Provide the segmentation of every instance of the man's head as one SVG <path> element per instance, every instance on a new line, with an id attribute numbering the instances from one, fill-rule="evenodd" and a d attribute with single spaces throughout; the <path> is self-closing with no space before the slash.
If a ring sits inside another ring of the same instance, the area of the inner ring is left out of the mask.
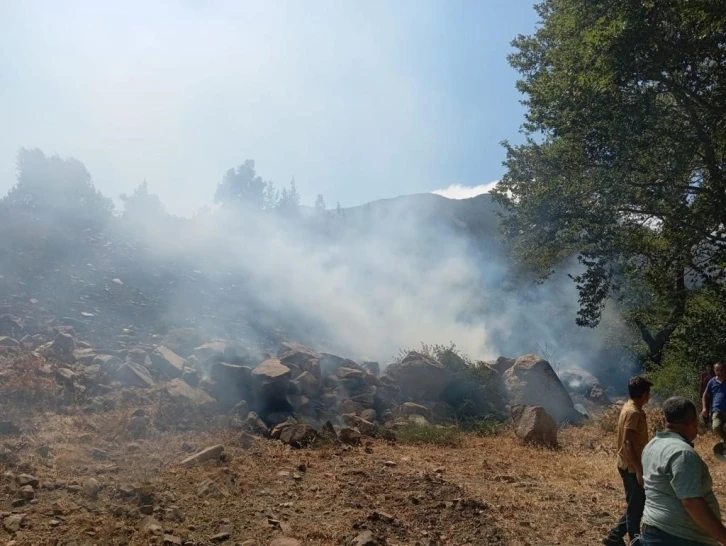
<path id="1" fill-rule="evenodd" d="M 726 380 L 726 367 L 723 363 L 719 362 L 717 362 L 714 366 L 714 372 L 719 381 L 723 381 Z"/>
<path id="2" fill-rule="evenodd" d="M 713 374 L 714 372 L 714 363 L 712 362 L 708 362 L 705 367 L 705 371 L 709 373 L 709 374 Z"/>
<path id="3" fill-rule="evenodd" d="M 662 408 L 666 424 L 666 429 L 680 434 L 688 440 L 692 442 L 698 436 L 698 415 L 695 405 L 688 399 L 681 397 L 671 397 L 664 402 Z"/>
<path id="4" fill-rule="evenodd" d="M 637 403 L 644 404 L 648 402 L 650 395 L 650 391 L 652 384 L 649 380 L 641 376 L 637 376 L 629 379 L 628 387 L 629 397 Z"/>

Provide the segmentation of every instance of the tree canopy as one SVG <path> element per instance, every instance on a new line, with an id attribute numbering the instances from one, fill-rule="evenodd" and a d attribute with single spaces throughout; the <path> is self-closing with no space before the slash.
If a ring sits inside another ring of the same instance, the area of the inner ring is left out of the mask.
<path id="1" fill-rule="evenodd" d="M 660 361 L 662 350 L 686 313 L 689 295 L 694 288 L 721 292 L 726 256 L 726 38 L 726 11 L 719 3 L 705 0 L 673 0 L 634 2 L 626 0 L 545 0 L 536 6 L 541 19 L 534 35 L 516 37 L 510 63 L 521 74 L 517 86 L 526 98 L 525 143 L 518 145 L 507 144 L 506 175 L 493 193 L 507 210 L 503 226 L 517 256 L 544 278 L 567 256 L 578 255 L 585 272 L 575 277 L 580 293 L 579 324 L 589 326 L 598 324 L 606 300 L 615 293 L 637 310 L 632 316 L 647 345 L 649 359 Z"/>

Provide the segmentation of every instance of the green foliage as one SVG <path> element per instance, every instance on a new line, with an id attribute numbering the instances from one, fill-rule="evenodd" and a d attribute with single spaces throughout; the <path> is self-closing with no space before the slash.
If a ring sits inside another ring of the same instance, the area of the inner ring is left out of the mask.
<path id="1" fill-rule="evenodd" d="M 155 194 L 149 193 L 147 181 L 145 181 L 130 195 L 123 194 L 119 197 L 124 203 L 124 209 L 122 213 L 122 218 L 130 221 L 141 222 L 160 219 L 166 217 L 166 211 L 164 206 L 159 197 Z"/>
<path id="2" fill-rule="evenodd" d="M 665 350 L 662 367 L 650 366 L 649 375 L 654 380 L 654 392 L 664 397 L 674 395 L 685 396 L 697 402 L 699 378 L 706 364 L 726 360 L 726 295 L 723 290 L 713 289 L 703 289 L 693 292 L 687 304 L 683 320 L 675 330 Z"/>
<path id="3" fill-rule="evenodd" d="M 487 428 L 489 423 L 501 422 L 502 415 L 497 414 L 498 401 L 493 399 L 506 396 L 498 389 L 497 384 L 501 381 L 497 373 L 482 363 L 474 362 L 468 357 L 460 352 L 452 341 L 448 346 L 439 344 L 430 345 L 422 343 L 421 349 L 416 352 L 434 359 L 451 371 L 452 379 L 441 394 L 441 399 L 449 404 L 454 409 L 454 417 L 459 427 L 465 430 L 483 430 Z M 401 349 L 397 360 L 401 361 L 411 350 Z"/>
<path id="4" fill-rule="evenodd" d="M 324 211 L 326 210 L 326 206 L 325 201 L 322 195 L 318 194 L 314 205 L 316 210 L 325 212 Z"/>
<path id="5" fill-rule="evenodd" d="M 95 187 L 90 175 L 83 164 L 75 159 L 63 159 L 58 156 L 47 157 L 40 149 L 22 149 L 17 155 L 17 183 L 0 201 L 0 205 L 25 211 L 40 216 L 51 213 L 57 228 L 61 223 L 63 227 L 75 229 L 98 228 L 110 219 L 113 211 L 113 204 L 111 200 L 104 197 Z"/>
<path id="6" fill-rule="evenodd" d="M 215 202 L 231 206 L 245 206 L 255 210 L 270 210 L 277 207 L 279 200 L 278 193 L 272 182 L 264 180 L 256 174 L 255 161 L 248 159 L 242 164 L 235 168 L 227 170 L 222 181 L 218 186 L 215 195 Z"/>
<path id="7" fill-rule="evenodd" d="M 282 213 L 288 215 L 295 214 L 298 210 L 300 200 L 300 196 L 296 188 L 295 181 L 293 177 L 289 188 L 283 188 L 278 202 L 276 208 Z"/>
<path id="8" fill-rule="evenodd" d="M 661 400 L 672 396 L 682 396 L 694 401 L 699 408 L 699 379 L 702 369 L 696 367 L 691 364 L 679 361 L 675 355 L 668 355 L 664 360 L 663 364 L 647 375 L 653 382 L 653 395 Z"/>
<path id="9" fill-rule="evenodd" d="M 420 426 L 411 424 L 402 427 L 396 430 L 396 435 L 397 441 L 403 444 L 426 445 L 434 445 L 442 447 L 459 447 L 462 442 L 461 432 L 458 428 L 454 427 Z"/>
<path id="10" fill-rule="evenodd" d="M 516 146 L 505 143 L 507 173 L 492 194 L 507 210 L 502 224 L 518 260 L 545 279 L 566 257 L 577 256 L 586 270 L 574 278 L 580 293 L 579 325 L 597 326 L 608 298 L 616 294 L 632 307 L 653 306 L 633 320 L 647 346 L 647 358 L 661 363 L 665 346 L 684 316 L 690 287 L 715 285 L 726 277 L 722 264 L 726 262 L 726 122 L 726 12 L 718 2 L 677 0 L 638 2 L 619 0 L 545 0 L 536 7 L 542 21 L 534 36 L 519 36 L 513 43 L 517 51 L 508 59 L 521 76 L 517 86 L 526 96 L 526 143 Z"/>
<path id="11" fill-rule="evenodd" d="M 471 420 L 465 421 L 460 424 L 460 428 L 464 431 L 473 433 L 479 436 L 486 437 L 495 435 L 499 433 L 505 428 L 505 424 L 500 420 L 495 419 L 491 417 L 486 417 L 479 420 Z"/>

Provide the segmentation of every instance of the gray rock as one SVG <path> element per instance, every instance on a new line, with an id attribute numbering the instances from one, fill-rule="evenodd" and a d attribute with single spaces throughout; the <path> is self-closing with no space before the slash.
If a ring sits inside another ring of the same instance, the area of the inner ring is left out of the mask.
<path id="1" fill-rule="evenodd" d="M 216 407 L 216 401 L 208 394 L 202 390 L 193 387 L 181 379 L 174 379 L 163 386 L 161 390 L 164 395 L 175 404 L 188 408 L 193 408 L 208 413 L 214 411 Z"/>
<path id="2" fill-rule="evenodd" d="M 186 363 L 185 359 L 181 357 L 168 348 L 163 345 L 160 345 L 151 353 L 150 357 L 152 364 L 160 373 L 170 378 L 177 378 L 181 377 Z"/>
<path id="3" fill-rule="evenodd" d="M 180 464 L 183 466 L 191 466 L 213 460 L 219 460 L 224 452 L 224 445 L 216 445 L 214 446 L 208 447 L 201 451 L 183 460 Z"/>
<path id="4" fill-rule="evenodd" d="M 523 406 L 519 405 L 512 408 L 512 414 L 515 425 L 515 434 L 521 441 L 528 444 L 544 446 L 553 448 L 557 446 L 557 426 L 555 422 L 543 407 L 535 406 Z"/>
<path id="5" fill-rule="evenodd" d="M 569 394 L 552 368 L 547 361 L 535 355 L 526 355 L 517 359 L 516 363 L 504 375 L 504 380 L 509 393 L 511 405 L 521 404 L 535 406 L 541 406 L 558 423 L 569 422 L 573 424 L 578 424 L 582 422 L 583 418 L 581 414 L 575 410 L 573 402 Z"/>
<path id="6" fill-rule="evenodd" d="M 139 364 L 131 361 L 127 361 L 118 368 L 115 375 L 117 380 L 121 382 L 124 386 L 131 387 L 154 387 L 154 382 L 146 368 Z"/>
<path id="7" fill-rule="evenodd" d="M 443 365 L 431 358 L 415 352 L 410 352 L 402 361 L 388 366 L 386 374 L 392 378 L 408 396 L 415 400 L 433 400 L 437 399 L 450 380 L 452 375 Z"/>
<path id="8" fill-rule="evenodd" d="M 338 435 L 339 440 L 344 444 L 353 445 L 359 445 L 361 442 L 361 432 L 356 428 L 350 427 L 346 427 L 341 429 Z"/>
<path id="9" fill-rule="evenodd" d="M 350 427 L 358 429 L 362 435 L 371 436 L 375 434 L 377 427 L 372 423 L 356 415 L 352 414 L 345 414 L 340 417 L 346 425 Z"/>
<path id="10" fill-rule="evenodd" d="M 13 514 L 6 517 L 3 521 L 3 526 L 7 532 L 12 533 L 16 533 L 20 530 L 25 518 L 25 514 Z"/>
<path id="11" fill-rule="evenodd" d="M 399 411 L 402 416 L 407 417 L 413 415 L 419 415 L 424 417 L 429 420 L 432 420 L 432 413 L 430 409 L 425 406 L 418 404 L 410 402 L 406 402 L 400 406 Z"/>
<path id="12" fill-rule="evenodd" d="M 288 445 L 295 448 L 302 448 L 309 447 L 314 443 L 318 436 L 318 434 L 312 426 L 305 424 L 294 424 L 283 428 L 279 436 L 279 440 Z"/>
<path id="13" fill-rule="evenodd" d="M 375 538 L 370 530 L 366 530 L 357 535 L 349 544 L 349 546 L 380 546 L 380 544 Z"/>
<path id="14" fill-rule="evenodd" d="M 0 336 L 0 347 L 18 348 L 21 344 L 16 339 L 6 336 Z"/>

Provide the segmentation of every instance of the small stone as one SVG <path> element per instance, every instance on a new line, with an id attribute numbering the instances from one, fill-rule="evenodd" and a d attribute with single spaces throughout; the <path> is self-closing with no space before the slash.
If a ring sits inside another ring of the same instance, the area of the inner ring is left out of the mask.
<path id="1" fill-rule="evenodd" d="M 357 428 L 347 427 L 341 429 L 339 434 L 339 438 L 342 443 L 349 445 L 359 445 L 361 442 L 361 433 Z"/>
<path id="2" fill-rule="evenodd" d="M 387 468 L 388 467 L 392 468 L 397 466 L 397 463 L 393 461 L 385 461 L 384 464 Z"/>
<path id="3" fill-rule="evenodd" d="M 27 474 L 22 474 L 17 476 L 16 480 L 19 486 L 24 486 L 29 485 L 36 489 L 39 485 L 39 480 L 37 477 Z"/>
<path id="4" fill-rule="evenodd" d="M 369 517 L 370 520 L 377 521 L 382 521 L 385 523 L 393 523 L 396 519 L 391 515 L 384 512 L 374 511 Z"/>
<path id="5" fill-rule="evenodd" d="M 93 499 L 97 498 L 100 491 L 102 487 L 100 483 L 94 478 L 90 478 L 84 485 L 84 492 L 86 496 Z"/>
<path id="6" fill-rule="evenodd" d="M 182 546 L 182 539 L 179 537 L 173 535 L 167 534 L 165 534 L 163 538 L 163 545 L 166 546 Z"/>
<path id="7" fill-rule="evenodd" d="M 147 516 L 140 522 L 139 528 L 143 534 L 149 534 L 155 534 L 153 535 L 161 534 L 163 529 L 160 523 L 155 519 L 153 517 Z"/>
<path id="8" fill-rule="evenodd" d="M 270 542 L 269 546 L 302 546 L 301 542 L 296 539 L 288 537 L 279 537 Z"/>
<path id="9" fill-rule="evenodd" d="M 213 543 L 219 543 L 223 542 L 227 540 L 231 537 L 231 533 L 227 532 L 221 532 L 211 537 L 210 540 Z"/>
<path id="10" fill-rule="evenodd" d="M 197 490 L 198 497 L 207 496 L 214 498 L 219 498 L 223 496 L 222 492 L 219 487 L 215 482 L 210 479 L 207 479 L 200 484 Z"/>
<path id="11" fill-rule="evenodd" d="M 200 464 L 207 461 L 220 459 L 224 451 L 224 445 L 217 445 L 206 448 L 200 452 L 187 458 L 181 462 L 181 466 L 192 466 L 196 464 Z"/>
<path id="12" fill-rule="evenodd" d="M 19 531 L 23 522 L 25 518 L 25 514 L 13 514 L 3 519 L 3 526 L 5 530 L 11 533 L 15 533 Z"/>
<path id="13" fill-rule="evenodd" d="M 27 501 L 31 500 L 35 498 L 35 490 L 31 485 L 27 485 L 20 488 L 19 493 L 21 498 Z"/>
<path id="14" fill-rule="evenodd" d="M 380 544 L 374 537 L 370 529 L 362 532 L 353 539 L 349 544 L 349 546 L 380 546 Z"/>
<path id="15" fill-rule="evenodd" d="M 165 517 L 166 520 L 178 522 L 183 522 L 185 519 L 185 514 L 179 507 L 173 506 L 164 511 Z"/>

